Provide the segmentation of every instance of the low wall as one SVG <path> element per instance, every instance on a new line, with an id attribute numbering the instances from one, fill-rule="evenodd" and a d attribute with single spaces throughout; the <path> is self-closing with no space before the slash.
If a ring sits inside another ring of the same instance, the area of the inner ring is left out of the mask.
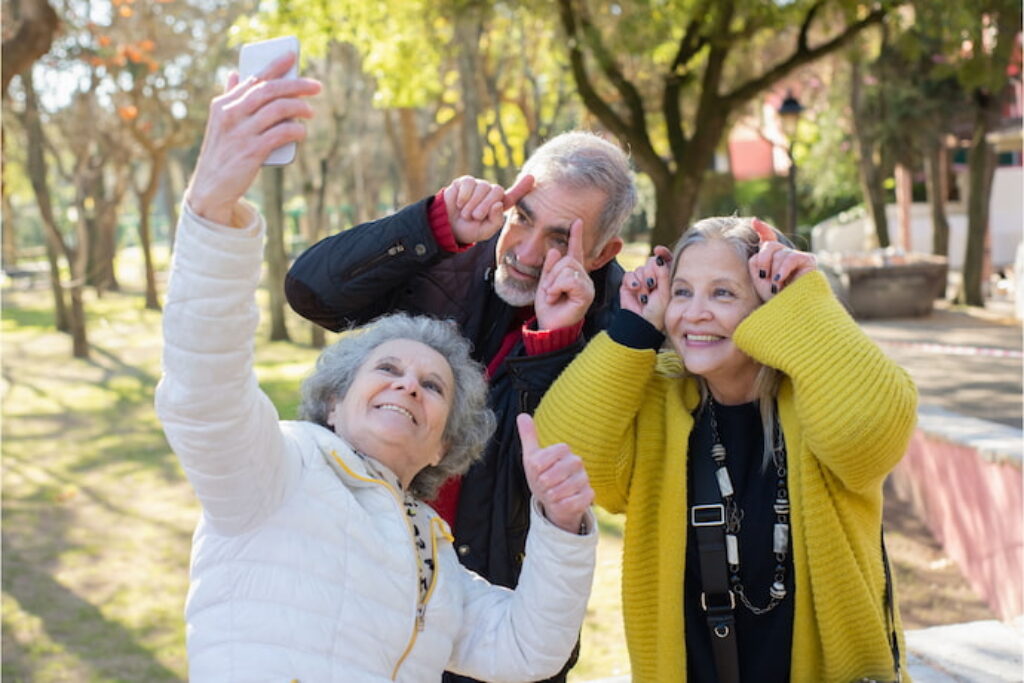
<path id="1" fill-rule="evenodd" d="M 912 502 L 917 512 L 974 589 L 1004 622 L 1024 614 L 1024 480 L 1022 476 L 1022 451 L 1024 432 L 1006 426 L 960 415 L 932 406 L 920 406 L 917 428 L 906 455 L 891 476 L 897 495 Z"/>

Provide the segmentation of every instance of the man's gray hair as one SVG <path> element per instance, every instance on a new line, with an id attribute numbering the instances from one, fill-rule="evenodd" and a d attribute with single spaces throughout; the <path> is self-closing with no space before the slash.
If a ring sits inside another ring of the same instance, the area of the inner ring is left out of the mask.
<path id="1" fill-rule="evenodd" d="M 583 131 L 570 131 L 552 138 L 535 150 L 521 169 L 520 175 L 532 174 L 538 182 L 545 180 L 579 190 L 593 188 L 603 192 L 607 198 L 596 227 L 595 249 L 600 249 L 611 239 L 618 235 L 637 203 L 637 190 L 628 157 L 619 146 L 594 133 Z"/>
<path id="2" fill-rule="evenodd" d="M 307 420 L 328 428 L 327 417 L 337 402 L 345 397 L 357 372 L 375 348 L 381 344 L 396 339 L 414 340 L 430 347 L 446 358 L 454 377 L 455 389 L 443 439 L 447 450 L 438 465 L 428 465 L 415 476 L 409 487 L 410 493 L 424 501 L 433 498 L 442 484 L 450 477 L 463 474 L 479 458 L 495 427 L 495 417 L 487 405 L 487 386 L 482 366 L 470 357 L 470 343 L 461 335 L 455 323 L 404 314 L 396 314 L 381 317 L 369 324 L 350 331 L 322 352 L 311 375 L 302 383 L 299 419 Z"/>

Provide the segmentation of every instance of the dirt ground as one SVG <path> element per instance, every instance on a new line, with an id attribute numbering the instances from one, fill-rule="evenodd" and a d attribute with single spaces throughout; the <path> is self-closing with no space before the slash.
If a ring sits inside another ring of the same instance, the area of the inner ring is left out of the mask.
<path id="1" fill-rule="evenodd" d="M 895 573 L 900 608 L 904 629 L 909 630 L 941 625 L 998 618 L 994 613 L 978 596 L 963 577 L 958 566 L 948 558 L 923 522 L 916 515 L 910 503 L 897 497 L 891 487 L 886 487 L 884 518 L 886 545 Z"/>

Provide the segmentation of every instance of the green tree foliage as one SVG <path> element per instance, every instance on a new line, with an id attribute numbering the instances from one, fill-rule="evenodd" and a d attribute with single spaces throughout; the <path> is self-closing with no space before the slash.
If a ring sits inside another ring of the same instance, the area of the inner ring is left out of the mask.
<path id="1" fill-rule="evenodd" d="M 703 179 L 732 120 L 754 98 L 798 68 L 842 47 L 866 28 L 880 23 L 888 11 L 884 4 L 866 8 L 858 2 L 842 0 L 798 0 L 786 3 L 768 3 L 757 0 L 648 0 L 601 4 L 584 0 L 559 0 L 560 17 L 567 36 L 573 75 L 586 107 L 630 148 L 639 168 L 650 176 L 655 188 L 657 207 L 653 242 L 670 244 L 694 213 Z"/>

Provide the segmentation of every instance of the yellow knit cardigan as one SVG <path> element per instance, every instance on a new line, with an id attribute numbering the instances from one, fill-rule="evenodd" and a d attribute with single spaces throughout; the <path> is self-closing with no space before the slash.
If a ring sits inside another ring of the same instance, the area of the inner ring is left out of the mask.
<path id="1" fill-rule="evenodd" d="M 905 452 L 916 421 L 916 389 L 906 372 L 886 357 L 863 333 L 832 294 L 822 273 L 814 272 L 800 278 L 747 317 L 734 332 L 734 342 L 752 358 L 785 373 L 777 401 L 787 448 L 795 593 L 791 681 L 813 683 L 848 683 L 864 677 L 893 678 L 884 604 L 884 574 L 880 546 L 883 479 Z M 661 683 L 686 680 L 682 591 L 687 538 L 686 453 L 699 393 L 694 379 L 680 379 L 681 365 L 676 354 L 633 349 L 617 344 L 605 333 L 595 338 L 547 392 L 535 416 L 542 445 L 565 441 L 583 459 L 599 504 L 613 513 L 626 512 L 622 577 L 623 612 L 634 681 Z"/>

